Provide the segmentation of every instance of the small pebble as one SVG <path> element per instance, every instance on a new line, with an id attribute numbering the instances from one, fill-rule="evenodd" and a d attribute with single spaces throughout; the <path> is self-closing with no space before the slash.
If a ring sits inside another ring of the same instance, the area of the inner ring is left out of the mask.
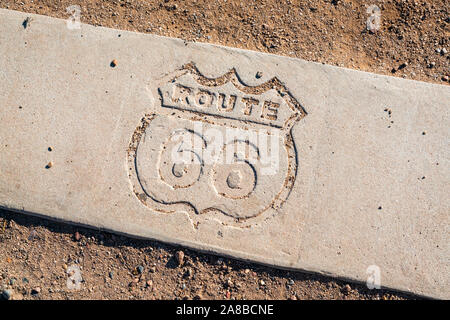
<path id="1" fill-rule="evenodd" d="M 137 270 L 139 274 L 142 274 L 144 270 L 144 267 L 140 265 L 140 266 L 137 267 Z"/>
<path id="2" fill-rule="evenodd" d="M 41 292 L 41 288 L 40 287 L 36 287 L 31 290 L 31 295 L 37 295 Z"/>
<path id="3" fill-rule="evenodd" d="M 47 169 L 49 169 L 53 166 L 53 162 L 50 161 L 45 167 Z"/>
<path id="4" fill-rule="evenodd" d="M 261 71 L 258 71 L 255 76 L 256 76 L 257 79 L 261 78 L 263 74 Z"/>
<path id="5" fill-rule="evenodd" d="M 350 293 L 352 290 L 351 286 L 348 284 L 346 284 L 343 289 L 346 294 Z"/>
<path id="6" fill-rule="evenodd" d="M 80 241 L 81 237 L 80 233 L 78 231 L 74 233 L 74 240 L 76 241 Z"/>
<path id="7" fill-rule="evenodd" d="M 446 48 L 442 48 L 441 50 L 441 54 L 443 55 L 447 53 L 447 49 Z"/>
<path id="8" fill-rule="evenodd" d="M 182 251 L 177 251 L 175 255 L 175 258 L 179 266 L 183 265 L 184 261 L 184 252 Z"/>
<path id="9" fill-rule="evenodd" d="M 399 66 L 398 69 L 399 70 L 406 68 L 408 65 L 408 64 L 409 63 L 405 62 Z"/>
<path id="10" fill-rule="evenodd" d="M 116 59 L 115 59 L 111 61 L 110 66 L 114 68 L 115 67 L 116 67 L 118 63 Z"/>
<path id="11" fill-rule="evenodd" d="M 109 274 L 108 273 L 110 279 L 113 279 L 114 275 L 113 271 L 110 271 Z"/>
<path id="12" fill-rule="evenodd" d="M 202 300 L 203 298 L 203 297 L 201 293 L 197 293 L 194 297 L 195 300 Z"/>
<path id="13" fill-rule="evenodd" d="M 259 283 L 261 286 L 265 286 L 265 281 L 261 279 L 259 282 Z"/>
<path id="14" fill-rule="evenodd" d="M 11 299 L 12 294 L 11 290 L 5 290 L 0 293 L 0 300 L 7 300 Z"/>

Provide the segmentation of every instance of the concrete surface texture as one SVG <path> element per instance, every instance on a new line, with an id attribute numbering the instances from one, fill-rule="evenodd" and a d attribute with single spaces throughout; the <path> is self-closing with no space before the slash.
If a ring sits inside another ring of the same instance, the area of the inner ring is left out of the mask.
<path id="1" fill-rule="evenodd" d="M 438 298 L 449 298 L 448 198 L 449 182 L 449 87 L 377 75 L 266 54 L 85 25 L 76 28 L 68 21 L 0 9 L 0 207 L 40 215 L 139 237 L 156 239 L 206 251 L 280 267 L 315 272 Z"/>

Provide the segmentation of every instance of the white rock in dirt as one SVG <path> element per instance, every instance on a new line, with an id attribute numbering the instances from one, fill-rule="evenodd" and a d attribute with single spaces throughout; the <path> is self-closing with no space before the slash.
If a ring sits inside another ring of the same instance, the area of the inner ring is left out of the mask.
<path id="1" fill-rule="evenodd" d="M 0 207 L 105 229 L 132 236 L 156 239 L 179 245 L 283 268 L 305 270 L 367 283 L 370 288 L 387 287 L 438 298 L 450 299 L 448 230 L 449 222 L 449 133 L 450 87 L 361 72 L 279 56 L 85 25 L 70 29 L 64 20 L 4 10 L 0 11 Z M 33 22 L 25 29 L 22 24 L 29 15 Z"/>

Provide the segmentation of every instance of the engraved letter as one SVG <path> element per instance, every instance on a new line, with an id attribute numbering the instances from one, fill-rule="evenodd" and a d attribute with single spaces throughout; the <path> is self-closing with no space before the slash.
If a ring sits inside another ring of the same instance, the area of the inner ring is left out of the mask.
<path id="1" fill-rule="evenodd" d="M 227 100 L 227 95 L 222 93 L 219 93 L 218 96 L 218 110 L 221 111 L 231 112 L 234 108 L 236 104 L 237 96 L 233 95 L 229 95 Z"/>
<path id="2" fill-rule="evenodd" d="M 245 106 L 243 112 L 246 115 L 250 115 L 252 111 L 253 106 L 259 104 L 259 101 L 253 98 L 249 98 L 243 97 L 242 100 L 244 102 Z"/>
<path id="3" fill-rule="evenodd" d="M 184 86 L 176 85 L 173 88 L 172 102 L 176 104 L 188 105 L 189 103 L 189 94 L 190 96 L 192 90 L 189 88 Z"/>
<path id="4" fill-rule="evenodd" d="M 277 103 L 276 103 L 269 101 L 265 101 L 263 107 L 261 117 L 270 120 L 277 120 L 278 108 L 281 106 Z"/>
<path id="5" fill-rule="evenodd" d="M 200 89 L 196 94 L 196 98 L 195 100 L 198 107 L 200 107 L 207 108 L 211 106 L 215 97 L 214 96 L 211 92 L 204 90 Z"/>

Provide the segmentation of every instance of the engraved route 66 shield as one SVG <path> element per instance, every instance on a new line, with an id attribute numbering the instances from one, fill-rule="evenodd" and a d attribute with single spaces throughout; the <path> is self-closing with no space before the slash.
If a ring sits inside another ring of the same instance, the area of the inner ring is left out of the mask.
<path id="1" fill-rule="evenodd" d="M 307 114 L 304 109 L 276 77 L 258 86 L 248 86 L 243 83 L 234 69 L 215 79 L 204 77 L 193 63 L 189 63 L 164 79 L 158 88 L 158 113 L 146 114 L 132 136 L 128 153 L 129 176 L 135 195 L 144 205 L 157 212 L 169 214 L 178 211 L 187 212 L 195 226 L 203 219 L 214 218 L 227 225 L 244 226 L 269 218 L 280 208 L 289 195 L 297 174 L 297 156 L 291 130 L 294 124 Z"/>

